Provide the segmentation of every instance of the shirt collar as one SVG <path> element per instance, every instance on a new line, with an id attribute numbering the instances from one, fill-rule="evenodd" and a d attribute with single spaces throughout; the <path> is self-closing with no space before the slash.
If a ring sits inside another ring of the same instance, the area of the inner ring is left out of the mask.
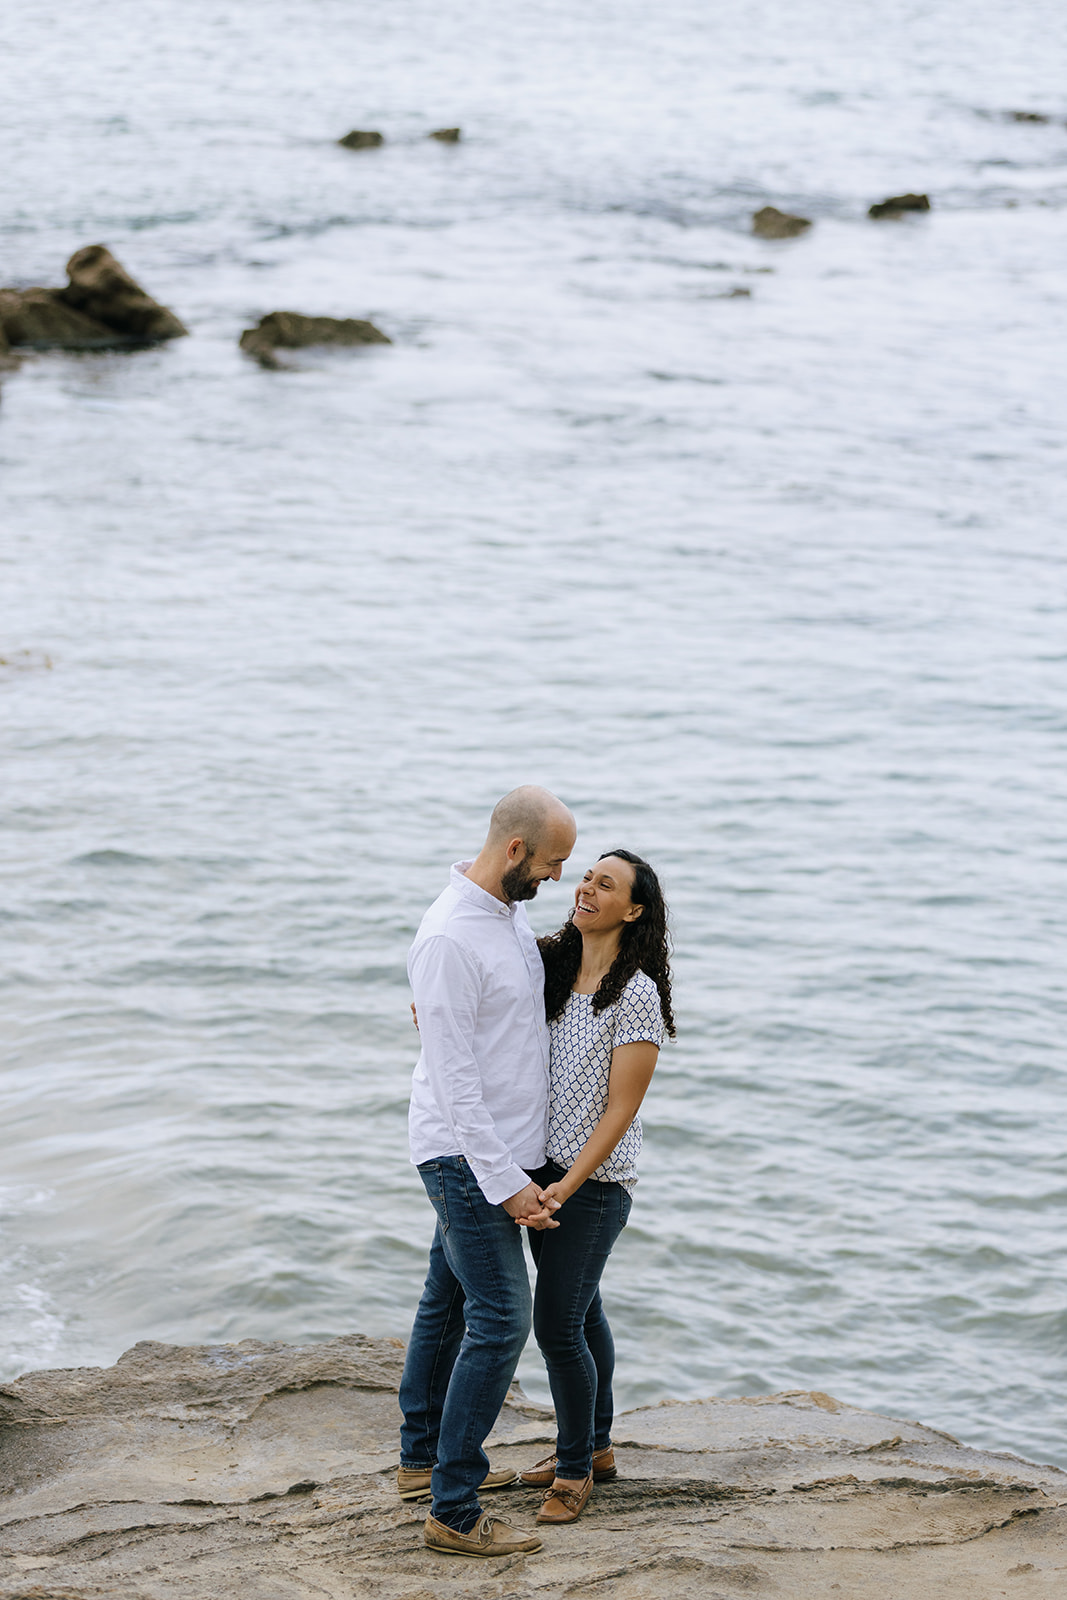
<path id="1" fill-rule="evenodd" d="M 480 886 L 472 882 L 466 875 L 467 870 L 473 863 L 473 859 L 452 865 L 450 875 L 451 886 L 474 904 L 496 916 L 512 917 L 518 902 L 505 904 Z"/>

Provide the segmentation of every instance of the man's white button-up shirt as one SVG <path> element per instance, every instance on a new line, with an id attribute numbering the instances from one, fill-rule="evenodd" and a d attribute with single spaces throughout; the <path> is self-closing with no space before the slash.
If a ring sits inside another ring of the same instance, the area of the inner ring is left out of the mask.
<path id="1" fill-rule="evenodd" d="M 548 1096 L 549 1035 L 545 1019 L 543 966 L 523 903 L 505 904 L 464 876 L 470 862 L 452 866 L 449 886 L 426 912 L 407 960 L 422 1046 L 414 1074 L 409 1115 L 410 1158 L 416 1164 L 444 1156 L 461 1155 L 467 1160 L 488 1203 L 497 1205 L 527 1186 L 529 1173 L 544 1163 Z"/>

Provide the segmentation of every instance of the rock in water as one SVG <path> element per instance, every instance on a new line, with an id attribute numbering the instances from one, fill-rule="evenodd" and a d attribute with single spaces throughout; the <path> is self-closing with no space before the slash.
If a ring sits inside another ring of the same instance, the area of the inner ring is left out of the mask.
<path id="1" fill-rule="evenodd" d="M 384 137 L 379 131 L 353 130 L 337 141 L 340 146 L 350 149 L 363 149 L 381 147 L 384 143 Z"/>
<path id="2" fill-rule="evenodd" d="M 1026 111 L 1014 110 L 1007 113 L 1008 118 L 1016 122 L 1027 123 L 1047 124 L 1052 120 L 1048 114 Z"/>
<path id="3" fill-rule="evenodd" d="M 277 367 L 276 349 L 295 349 L 320 345 L 329 345 L 346 347 L 376 344 L 391 344 L 391 340 L 369 321 L 357 319 L 338 319 L 322 316 L 315 317 L 287 311 L 275 311 L 264 316 L 255 328 L 246 329 L 240 336 L 240 347 L 267 367 Z"/>
<path id="4" fill-rule="evenodd" d="M 122 348 L 138 342 L 64 302 L 61 291 L 39 287 L 22 290 L 0 290 L 0 324 L 10 346 L 41 350 L 57 348 L 79 350 L 93 350 Z"/>
<path id="5" fill-rule="evenodd" d="M 154 342 L 185 336 L 188 331 L 176 316 L 146 293 L 117 261 L 104 245 L 92 245 L 77 251 L 67 264 L 70 286 L 58 292 L 63 303 L 140 342 Z"/>
<path id="6" fill-rule="evenodd" d="M 438 129 L 429 134 L 430 138 L 443 143 L 458 143 L 461 139 L 461 129 L 458 127 Z"/>
<path id="7" fill-rule="evenodd" d="M 69 285 L 64 289 L 38 288 L 0 290 L 0 329 L 9 346 L 45 349 L 100 350 L 142 345 L 185 335 L 188 331 L 174 314 L 147 295 L 103 245 L 95 245 L 76 252 L 68 264 Z"/>
<path id="8" fill-rule="evenodd" d="M 868 216 L 873 219 L 898 217 L 909 212 L 928 212 L 931 208 L 929 197 L 924 194 L 909 193 L 884 200 L 869 207 Z"/>
<path id="9" fill-rule="evenodd" d="M 753 231 L 757 236 L 768 239 L 782 239 L 795 237 L 805 232 L 812 224 L 810 220 L 793 214 L 784 213 L 772 206 L 765 206 L 753 214 Z"/>

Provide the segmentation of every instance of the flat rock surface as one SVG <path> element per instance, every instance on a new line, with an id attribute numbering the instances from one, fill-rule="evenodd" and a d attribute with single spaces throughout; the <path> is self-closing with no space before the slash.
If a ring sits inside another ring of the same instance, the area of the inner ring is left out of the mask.
<path id="1" fill-rule="evenodd" d="M 842 1596 L 842 1600 L 994 1600 L 1067 1594 L 1067 1474 L 1007 1455 L 968 1449 L 941 1431 L 855 1409 L 819 1392 L 664 1404 L 620 1415 L 614 1434 L 620 1478 L 598 1487 L 579 1523 L 544 1530 L 544 1550 L 533 1556 L 474 1562 L 426 1551 L 420 1540 L 426 1508 L 395 1496 L 400 1345 L 354 1335 L 304 1347 L 254 1341 L 202 1348 L 140 1343 L 111 1368 L 32 1373 L 0 1389 L 0 1595 L 6 1600 L 75 1600 L 82 1596 L 265 1600 L 369 1596 L 381 1600 L 662 1600 L 666 1596 Z M 551 1415 L 515 1390 L 489 1443 L 495 1465 L 525 1467 L 549 1452 L 553 1438 Z M 521 1486 L 486 1497 L 488 1508 L 525 1527 L 532 1526 L 538 1494 Z"/>

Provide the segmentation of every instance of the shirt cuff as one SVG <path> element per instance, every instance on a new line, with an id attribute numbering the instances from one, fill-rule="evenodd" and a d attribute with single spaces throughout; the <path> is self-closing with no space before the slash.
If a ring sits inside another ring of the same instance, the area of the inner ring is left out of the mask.
<path id="1" fill-rule="evenodd" d="M 479 1186 L 488 1204 L 498 1205 L 519 1192 L 529 1184 L 530 1176 L 523 1168 L 513 1166 L 504 1173 L 484 1180 L 479 1179 Z"/>

